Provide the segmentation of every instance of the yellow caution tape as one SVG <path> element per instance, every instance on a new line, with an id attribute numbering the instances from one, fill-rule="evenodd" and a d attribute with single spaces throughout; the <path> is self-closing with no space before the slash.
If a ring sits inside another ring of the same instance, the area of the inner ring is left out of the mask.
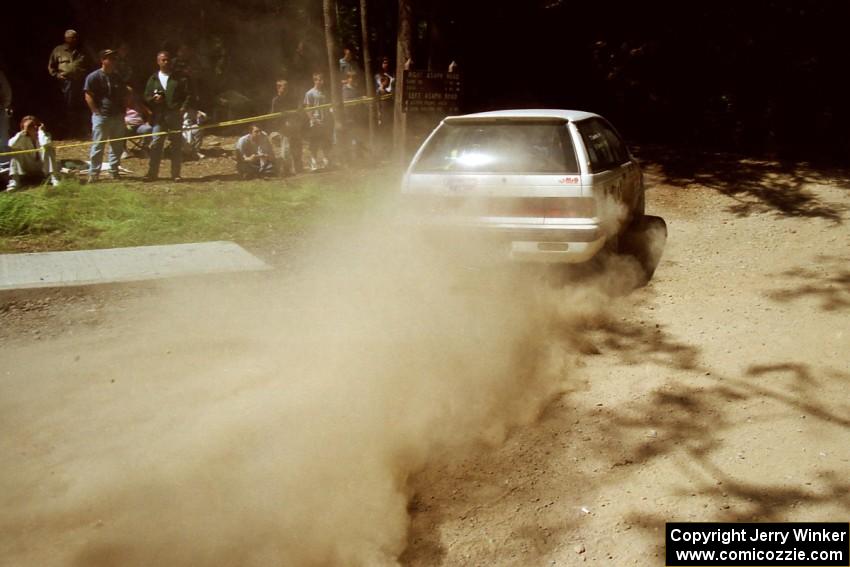
<path id="1" fill-rule="evenodd" d="M 184 129 L 163 131 L 155 133 L 141 134 L 103 140 L 96 142 L 89 141 L 55 146 L 56 150 L 76 147 L 89 146 L 96 144 L 104 144 L 112 142 L 182 133 L 182 132 L 208 129 L 266 121 L 285 116 L 318 110 L 333 108 L 333 103 L 325 104 L 278 112 L 209 124 L 199 125 L 193 125 Z M 343 106 L 352 106 L 364 104 L 379 100 L 385 100 L 393 97 L 392 93 L 374 97 L 363 97 L 343 102 Z M 31 149 L 2 152 L 0 156 L 18 155 L 40 151 L 42 148 Z"/>

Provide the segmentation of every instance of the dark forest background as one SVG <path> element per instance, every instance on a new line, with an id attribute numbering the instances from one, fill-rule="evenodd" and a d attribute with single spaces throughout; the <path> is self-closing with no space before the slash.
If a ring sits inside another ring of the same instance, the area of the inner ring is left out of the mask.
<path id="1" fill-rule="evenodd" d="M 847 69 L 850 1 L 659 2 L 579 2 L 568 0 L 519 0 L 511 3 L 479 0 L 409 0 L 414 7 L 414 68 L 444 70 L 450 61 L 456 61 L 464 78 L 464 112 L 513 107 L 556 107 L 589 110 L 608 116 L 630 140 L 811 159 L 843 160 L 850 152 Z M 75 28 L 91 51 L 128 43 L 137 84 L 155 69 L 155 52 L 163 45 L 192 44 L 204 61 L 205 88 L 211 91 L 237 90 L 252 99 L 254 111 L 267 112 L 276 77 L 288 75 L 296 43 L 304 41 L 312 68 L 327 68 L 321 0 L 67 0 L 4 6 L 6 31 L 0 39 L 0 61 L 13 86 L 16 116 L 31 112 L 50 117 L 59 97 L 45 67 L 52 47 L 61 43 L 64 29 Z M 386 53 L 395 61 L 397 0 L 368 0 L 370 49 L 374 61 Z M 339 41 L 361 51 L 359 0 L 336 0 Z"/>

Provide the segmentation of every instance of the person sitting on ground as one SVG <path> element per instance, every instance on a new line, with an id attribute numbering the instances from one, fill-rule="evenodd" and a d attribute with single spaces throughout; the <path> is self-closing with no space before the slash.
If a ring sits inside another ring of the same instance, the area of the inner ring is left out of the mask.
<path id="1" fill-rule="evenodd" d="M 8 145 L 12 151 L 29 151 L 25 153 L 13 154 L 10 159 L 10 179 L 6 187 L 7 191 L 14 190 L 26 184 L 38 184 L 47 179 L 50 184 L 54 186 L 59 185 L 59 179 L 56 174 L 57 168 L 55 149 L 52 145 L 52 137 L 38 118 L 29 114 L 21 120 L 20 131 L 10 139 Z"/>
<path id="2" fill-rule="evenodd" d="M 235 155 L 237 163 L 237 172 L 242 178 L 261 177 L 273 174 L 275 166 L 274 150 L 267 134 L 256 125 L 252 125 L 248 133 L 237 140 Z"/>
<path id="3" fill-rule="evenodd" d="M 184 157 L 191 160 L 202 159 L 206 157 L 200 150 L 204 139 L 204 131 L 199 127 L 207 121 L 207 114 L 201 110 L 188 109 L 183 115 L 183 133 L 184 143 L 183 145 Z"/>
<path id="4" fill-rule="evenodd" d="M 128 135 L 139 135 L 150 134 L 154 128 L 150 123 L 150 119 L 152 115 L 151 111 L 135 93 L 130 96 L 124 119 L 127 132 Z M 131 156 L 126 150 L 126 148 L 134 145 L 146 154 L 150 143 L 150 137 L 135 139 L 135 144 L 129 144 L 125 146 L 125 150 L 122 156 L 122 160 Z"/>

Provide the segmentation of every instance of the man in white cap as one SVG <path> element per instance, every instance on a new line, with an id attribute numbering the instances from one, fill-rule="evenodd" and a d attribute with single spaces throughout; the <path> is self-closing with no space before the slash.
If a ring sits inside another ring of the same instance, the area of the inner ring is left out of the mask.
<path id="1" fill-rule="evenodd" d="M 64 43 L 54 48 L 50 56 L 48 64 L 48 72 L 59 84 L 63 99 L 65 111 L 64 122 L 64 136 L 71 136 L 84 134 L 84 119 L 82 99 L 82 85 L 89 69 L 93 66 L 93 62 L 84 49 L 79 46 L 78 35 L 74 29 L 65 30 Z"/>

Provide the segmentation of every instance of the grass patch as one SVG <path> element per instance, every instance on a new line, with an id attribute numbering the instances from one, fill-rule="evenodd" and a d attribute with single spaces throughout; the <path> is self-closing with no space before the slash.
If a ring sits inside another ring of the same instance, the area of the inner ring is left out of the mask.
<path id="1" fill-rule="evenodd" d="M 372 170 L 368 172 L 334 172 L 286 180 L 223 181 L 211 183 L 157 184 L 145 185 L 134 182 L 103 182 L 87 186 L 70 180 L 56 188 L 40 187 L 20 192 L 0 194 L 0 252 L 92 249 L 219 240 L 232 240 L 244 245 L 260 245 L 264 242 L 299 233 L 328 218 L 342 218 L 360 215 L 394 187 L 387 180 L 397 177 L 384 170 Z"/>

